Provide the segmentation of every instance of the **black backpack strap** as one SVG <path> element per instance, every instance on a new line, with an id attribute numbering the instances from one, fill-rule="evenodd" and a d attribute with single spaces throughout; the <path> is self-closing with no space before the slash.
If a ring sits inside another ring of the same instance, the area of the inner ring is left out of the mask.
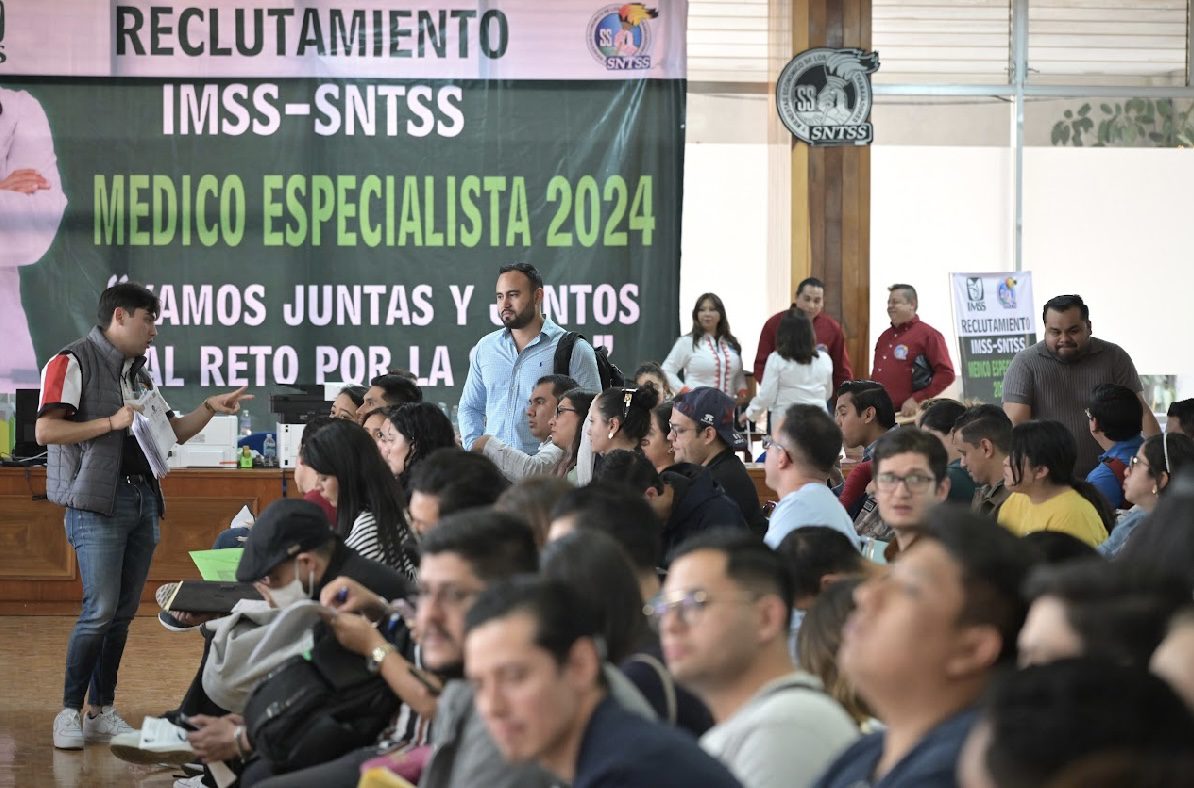
<path id="1" fill-rule="evenodd" d="M 570 371 L 572 354 L 574 346 L 578 338 L 584 338 L 576 332 L 567 332 L 559 338 L 553 361 L 553 373 L 559 375 L 569 375 Z"/>

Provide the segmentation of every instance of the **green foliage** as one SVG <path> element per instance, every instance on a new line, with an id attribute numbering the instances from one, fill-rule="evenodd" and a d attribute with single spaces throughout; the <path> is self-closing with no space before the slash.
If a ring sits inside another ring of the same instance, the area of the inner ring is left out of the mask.
<path id="1" fill-rule="evenodd" d="M 1130 147 L 1194 147 L 1194 105 L 1182 110 L 1175 106 L 1173 99 L 1132 98 L 1123 103 L 1101 103 L 1098 108 L 1099 119 L 1092 118 L 1092 105 L 1086 102 L 1076 111 L 1068 109 L 1063 112 L 1063 118 L 1055 123 L 1051 132 L 1051 143 L 1056 146 L 1095 147 L 1119 146 Z"/>

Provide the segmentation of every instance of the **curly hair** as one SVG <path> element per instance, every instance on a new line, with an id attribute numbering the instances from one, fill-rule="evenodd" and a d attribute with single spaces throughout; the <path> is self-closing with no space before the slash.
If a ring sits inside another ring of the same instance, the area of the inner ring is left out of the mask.
<path id="1" fill-rule="evenodd" d="M 436 449 L 456 446 L 454 428 L 449 419 L 436 404 L 428 402 L 419 402 L 387 407 L 384 414 L 395 430 L 405 437 L 410 446 L 404 469 L 398 478 L 409 496 L 409 481 L 412 470 Z"/>

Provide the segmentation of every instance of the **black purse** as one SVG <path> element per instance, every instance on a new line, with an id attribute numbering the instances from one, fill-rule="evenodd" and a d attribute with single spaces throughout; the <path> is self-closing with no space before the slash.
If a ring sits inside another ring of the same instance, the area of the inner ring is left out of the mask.
<path id="1" fill-rule="evenodd" d="M 911 387 L 913 391 L 918 391 L 928 387 L 933 381 L 934 371 L 927 358 L 924 354 L 918 354 L 913 360 L 911 376 Z"/>

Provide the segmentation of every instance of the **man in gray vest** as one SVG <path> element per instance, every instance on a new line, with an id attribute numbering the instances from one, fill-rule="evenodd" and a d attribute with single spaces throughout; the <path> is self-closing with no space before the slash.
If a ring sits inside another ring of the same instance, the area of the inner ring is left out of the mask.
<path id="1" fill-rule="evenodd" d="M 108 741 L 115 735 L 132 730 L 113 709 L 118 667 L 159 536 L 158 519 L 164 510 L 160 489 L 144 454 L 130 430 L 138 401 L 153 388 L 144 354 L 156 335 L 160 302 L 151 291 L 130 281 L 109 287 L 100 296 L 97 325 L 84 337 L 63 348 L 44 368 L 36 431 L 37 442 L 48 447 L 47 496 L 66 508 L 65 523 L 67 538 L 76 553 L 83 590 L 83 608 L 71 635 L 67 650 L 63 707 L 52 727 L 55 748 L 81 749 L 85 741 Z M 177 441 L 184 442 L 199 432 L 215 414 L 236 414 L 241 400 L 252 398 L 242 389 L 208 398 L 189 415 L 169 417 Z M 85 694 L 90 704 L 89 714 L 81 714 Z"/>

